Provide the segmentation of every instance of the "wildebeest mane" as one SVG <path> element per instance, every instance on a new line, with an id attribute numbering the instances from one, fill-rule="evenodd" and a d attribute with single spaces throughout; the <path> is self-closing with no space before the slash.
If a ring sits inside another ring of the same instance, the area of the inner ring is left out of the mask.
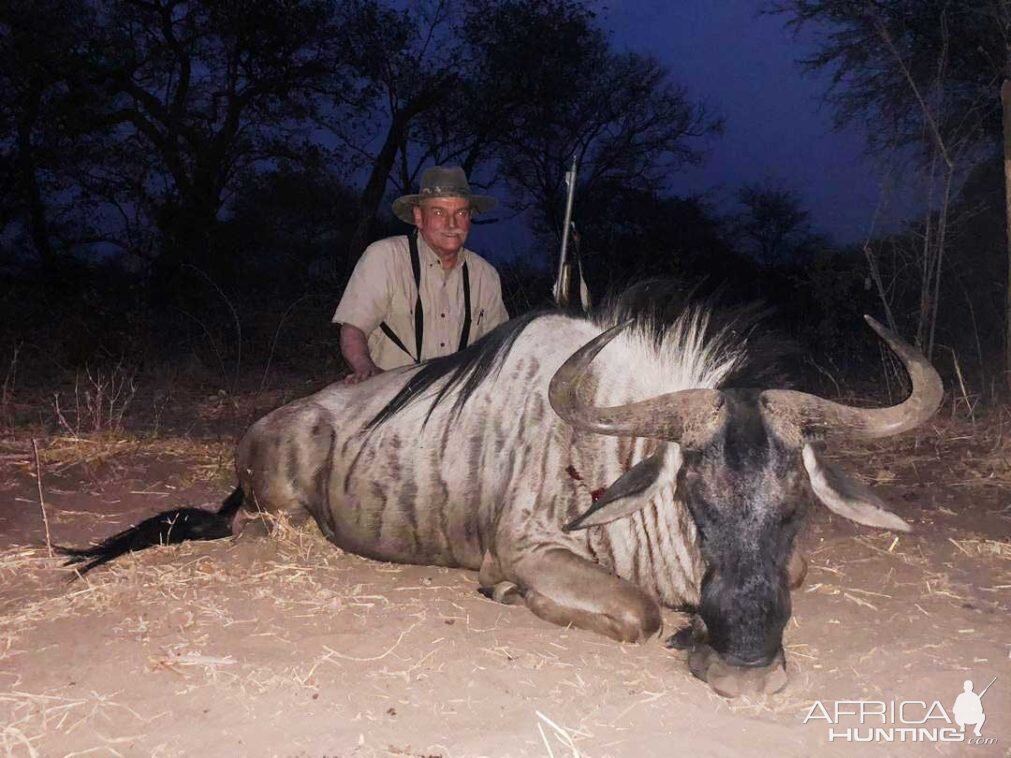
<path id="1" fill-rule="evenodd" d="M 669 330 L 691 305 L 696 288 L 689 288 L 680 282 L 668 279 L 647 279 L 636 283 L 623 290 L 607 295 L 589 315 L 590 319 L 606 328 L 632 320 L 632 328 L 645 335 L 658 348 Z"/>
<path id="2" fill-rule="evenodd" d="M 721 386 L 787 386 L 779 372 L 779 358 L 791 352 L 791 343 L 776 338 L 763 329 L 763 319 L 769 311 L 760 304 L 726 306 L 719 303 L 720 293 L 701 299 L 693 298 L 695 290 L 673 280 L 651 279 L 634 284 L 618 294 L 607 298 L 587 316 L 569 313 L 575 318 L 585 318 L 607 328 L 631 320 L 633 329 L 643 336 L 658 349 L 677 322 L 688 314 L 702 315 L 706 337 L 725 345 L 741 345 L 744 359 L 734 361 Z M 367 432 L 375 429 L 443 381 L 425 416 L 426 423 L 435 409 L 450 393 L 459 388 L 452 409 L 454 415 L 458 414 L 479 386 L 500 368 L 516 340 L 529 324 L 543 316 L 559 313 L 556 309 L 541 309 L 524 314 L 501 325 L 464 350 L 425 362 L 406 384 L 366 425 Z"/>
<path id="3" fill-rule="evenodd" d="M 788 389 L 795 387 L 797 372 L 794 367 L 800 360 L 800 347 L 795 341 L 764 328 L 764 324 L 760 322 L 751 327 L 744 338 L 746 342 L 745 360 L 735 365 L 721 383 L 721 388 L 765 388 Z"/>
<path id="4" fill-rule="evenodd" d="M 500 367 L 515 341 L 531 322 L 551 311 L 537 310 L 517 317 L 502 324 L 462 351 L 426 361 L 407 383 L 377 414 L 366 426 L 367 430 L 375 429 L 441 381 L 446 380 L 436 395 L 426 415 L 426 422 L 435 408 L 449 393 L 462 384 L 461 390 L 454 403 L 453 413 L 458 414 L 477 387 Z"/>
<path id="5" fill-rule="evenodd" d="M 636 283 L 606 299 L 591 315 L 592 320 L 606 328 L 631 320 L 633 329 L 659 350 L 677 323 L 693 312 L 704 331 L 703 341 L 720 343 L 739 352 L 739 359 L 732 362 L 730 370 L 722 377 L 720 388 L 736 387 L 788 388 L 794 383 L 786 365 L 797 355 L 799 349 L 795 342 L 776 333 L 769 324 L 773 309 L 760 302 L 733 304 L 726 302 L 727 295 L 722 287 L 717 287 L 707 294 L 700 294 L 701 284 L 690 287 L 674 279 L 648 279 Z"/>

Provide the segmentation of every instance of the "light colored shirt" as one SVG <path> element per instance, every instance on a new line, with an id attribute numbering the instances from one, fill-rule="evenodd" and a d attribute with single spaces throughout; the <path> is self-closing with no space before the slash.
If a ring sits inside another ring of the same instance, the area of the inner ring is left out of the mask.
<path id="1" fill-rule="evenodd" d="M 366 334 L 371 358 L 378 367 L 385 370 L 414 363 L 416 345 L 414 312 L 417 295 L 407 236 L 398 236 L 377 241 L 367 248 L 357 263 L 332 319 L 333 323 L 353 325 Z M 502 300 L 499 275 L 493 266 L 471 250 L 462 249 L 453 268 L 446 271 L 437 256 L 419 235 L 418 245 L 421 268 L 421 299 L 424 318 L 422 360 L 447 355 L 459 350 L 464 318 L 463 264 L 467 263 L 470 284 L 471 310 L 470 344 L 509 318 Z M 411 354 L 404 353 L 379 327 L 385 321 Z"/>

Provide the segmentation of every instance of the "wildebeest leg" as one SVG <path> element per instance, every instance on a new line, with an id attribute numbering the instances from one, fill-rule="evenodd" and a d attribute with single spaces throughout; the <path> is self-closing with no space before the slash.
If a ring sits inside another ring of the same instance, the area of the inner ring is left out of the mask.
<path id="1" fill-rule="evenodd" d="M 526 605 L 536 615 L 550 622 L 565 626 L 570 625 L 594 631 L 620 641 L 637 642 L 654 635 L 661 629 L 662 621 L 658 603 L 635 585 L 611 574 L 600 566 L 582 558 L 563 548 L 555 548 L 526 557 L 512 567 L 523 589 Z"/>
<path id="2" fill-rule="evenodd" d="M 273 531 L 273 517 L 286 516 L 292 524 L 300 524 L 320 511 L 328 496 L 336 439 L 333 421 L 329 414 L 308 400 L 279 408 L 255 423 L 240 441 L 236 451 L 236 471 L 240 484 L 247 496 L 243 509 L 236 514 L 232 523 L 232 533 L 244 536 L 262 536 Z"/>

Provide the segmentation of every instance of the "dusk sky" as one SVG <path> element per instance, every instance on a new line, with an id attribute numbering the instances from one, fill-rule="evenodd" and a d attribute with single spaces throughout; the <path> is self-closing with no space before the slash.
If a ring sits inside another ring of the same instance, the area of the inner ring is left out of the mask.
<path id="1" fill-rule="evenodd" d="M 863 132 L 857 128 L 833 132 L 831 108 L 821 105 L 828 78 L 804 74 L 796 61 L 812 49 L 812 35 L 795 36 L 792 30 L 784 28 L 785 17 L 756 15 L 760 0 L 609 0 L 600 7 L 602 26 L 612 31 L 615 48 L 651 53 L 669 65 L 673 78 L 727 119 L 724 136 L 712 141 L 705 164 L 672 178 L 671 189 L 680 194 L 710 192 L 714 200 L 726 202 L 741 183 L 769 178 L 797 192 L 812 215 L 812 224 L 839 244 L 860 241 L 867 233 L 879 196 L 879 177 L 872 164 L 863 157 Z"/>

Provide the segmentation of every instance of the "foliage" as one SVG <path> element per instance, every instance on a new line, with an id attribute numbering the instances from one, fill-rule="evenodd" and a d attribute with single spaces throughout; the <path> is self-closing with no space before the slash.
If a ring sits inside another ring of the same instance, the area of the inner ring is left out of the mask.
<path id="1" fill-rule="evenodd" d="M 1002 139 L 1001 83 L 1010 72 L 1008 51 L 1011 5 L 1007 0 L 955 3 L 944 0 L 901 0 L 885 3 L 862 0 L 773 0 L 765 4 L 767 12 L 783 14 L 796 29 L 807 28 L 817 33 L 817 51 L 804 62 L 809 69 L 832 72 L 832 87 L 827 95 L 840 125 L 860 119 L 875 126 L 867 131 L 869 146 L 876 156 L 895 163 L 912 155 L 918 170 L 926 209 L 922 221 L 903 234 L 865 246 L 869 270 L 892 325 L 906 316 L 907 292 L 913 282 L 917 292 L 914 327 L 917 342 L 932 359 L 941 340 L 951 343 L 943 334 L 954 324 L 963 324 L 966 311 L 972 316 L 970 345 L 983 373 L 986 335 L 1006 331 L 999 321 L 979 322 L 976 310 L 990 314 L 989 297 L 977 308 L 966 287 L 966 268 L 994 272 L 991 240 L 968 252 L 958 240 L 981 210 L 958 196 L 959 185 L 978 167 L 998 154 Z M 902 275 L 886 282 L 882 275 L 882 252 L 902 262 Z M 984 198 L 985 214 L 1003 206 L 998 192 Z M 1011 319 L 1005 334 L 1006 367 L 1011 367 Z M 1004 286 L 1005 310 L 1011 313 L 1011 293 Z M 1007 248 L 1000 280 L 1007 283 Z M 993 285 L 977 280 L 987 294 Z M 1003 372 L 1005 381 L 1011 386 L 1011 373 Z"/>
<path id="2" fill-rule="evenodd" d="M 865 116 L 881 127 L 872 131 L 877 145 L 922 146 L 921 162 L 949 184 L 955 169 L 970 179 L 950 200 L 951 218 L 928 214 L 922 222 L 871 243 L 885 295 L 879 298 L 861 250 L 833 250 L 814 228 L 794 191 L 759 183 L 738 188 L 739 212 L 727 216 L 703 196 L 676 197 L 667 190 L 670 176 L 698 159 L 723 122 L 653 57 L 615 49 L 589 3 L 574 0 L 284 0 L 10 0 L 0 8 L 0 355 L 17 355 L 16 378 L 69 375 L 88 365 L 193 365 L 209 385 L 231 387 L 247 365 L 333 375 L 342 368 L 329 316 L 360 250 L 370 240 L 402 229 L 384 210 L 390 194 L 411 191 L 425 165 L 463 164 L 477 190 L 506 187 L 515 225 L 529 220 L 539 247 L 536 262 L 519 259 L 501 266 L 504 293 L 513 314 L 546 304 L 564 209 L 564 174 L 575 154 L 580 162 L 576 221 L 588 279 L 596 296 L 647 276 L 670 276 L 701 293 L 719 290 L 730 300 L 761 299 L 779 308 L 780 321 L 829 368 L 851 366 L 868 341 L 854 338 L 860 313 L 888 306 L 903 331 L 922 332 L 922 314 L 934 314 L 939 345 L 975 359 L 961 364 L 983 377 L 993 354 L 1003 272 L 998 180 L 971 164 L 1000 134 L 993 85 L 1002 74 L 1005 28 L 1004 3 L 862 2 L 855 0 L 782 0 L 769 6 L 800 26 L 819 25 L 824 44 L 806 64 L 835 72 L 832 100 L 841 123 Z"/>
<path id="3" fill-rule="evenodd" d="M 966 140 L 977 146 L 988 147 L 999 143 L 1001 136 L 1001 113 L 998 92 L 1006 67 L 1011 6 L 1004 0 L 981 0 L 963 3 L 946 0 L 899 0 L 895 2 L 870 2 L 866 0 L 772 0 L 764 4 L 768 12 L 783 14 L 794 28 L 807 28 L 817 35 L 817 51 L 803 60 L 807 69 L 830 71 L 833 85 L 828 95 L 839 124 L 853 122 L 875 124 L 867 133 L 873 147 L 887 150 L 897 146 L 928 147 L 920 153 L 928 161 L 930 140 L 925 142 L 922 115 L 925 106 L 936 118 L 939 136 L 948 143 Z"/>
<path id="4" fill-rule="evenodd" d="M 93 14 L 82 0 L 12 0 L 0 7 L 0 234 L 12 235 L 27 249 L 33 250 L 41 267 L 52 275 L 62 255 L 104 238 L 92 219 L 97 206 L 82 190 L 78 179 L 87 172 L 90 160 L 106 141 L 105 136 L 92 134 L 90 125 L 96 117 L 95 87 L 79 64 L 82 43 Z"/>
<path id="5" fill-rule="evenodd" d="M 220 258 L 209 241 L 215 222 L 241 174 L 264 161 L 291 156 L 322 104 L 332 110 L 347 106 L 356 90 L 341 55 L 339 5 L 316 0 L 268 0 L 252 5 L 225 0 L 198 2 L 119 0 L 48 0 L 50 12 L 42 14 L 35 3 L 13 2 L 4 15 L 2 78 L 16 82 L 24 69 L 38 74 L 25 85 L 7 91 L 5 132 L 15 124 L 26 133 L 7 158 L 23 166 L 22 202 L 39 200 L 39 213 L 58 219 L 62 205 L 97 214 L 96 224 L 105 233 L 88 241 L 115 245 L 120 251 L 154 260 L 171 269 L 196 260 L 214 270 Z M 53 233 L 44 220 L 30 218 L 40 256 Z M 30 177 L 51 182 L 50 190 L 31 193 Z"/>
<path id="6" fill-rule="evenodd" d="M 661 190 L 672 173 L 685 164 L 699 161 L 703 138 L 718 133 L 722 124 L 701 104 L 692 102 L 683 88 L 672 82 L 664 66 L 649 56 L 614 51 L 586 6 L 566 0 L 511 0 L 507 2 L 472 0 L 466 31 L 467 53 L 474 62 L 470 92 L 473 106 L 467 111 L 478 133 L 492 134 L 498 149 L 499 171 L 512 189 L 518 206 L 532 208 L 540 229 L 557 239 L 561 229 L 565 194 L 564 175 L 574 155 L 580 163 L 579 201 L 593 203 L 595 195 L 628 189 L 633 194 Z"/>
<path id="7" fill-rule="evenodd" d="M 755 260 L 770 264 L 789 262 L 801 263 L 811 258 L 817 250 L 829 247 L 827 240 L 812 229 L 809 212 L 803 208 L 797 193 L 777 184 L 747 183 L 739 188 L 736 194 L 737 199 L 742 208 L 730 221 L 733 232 L 740 245 Z"/>

